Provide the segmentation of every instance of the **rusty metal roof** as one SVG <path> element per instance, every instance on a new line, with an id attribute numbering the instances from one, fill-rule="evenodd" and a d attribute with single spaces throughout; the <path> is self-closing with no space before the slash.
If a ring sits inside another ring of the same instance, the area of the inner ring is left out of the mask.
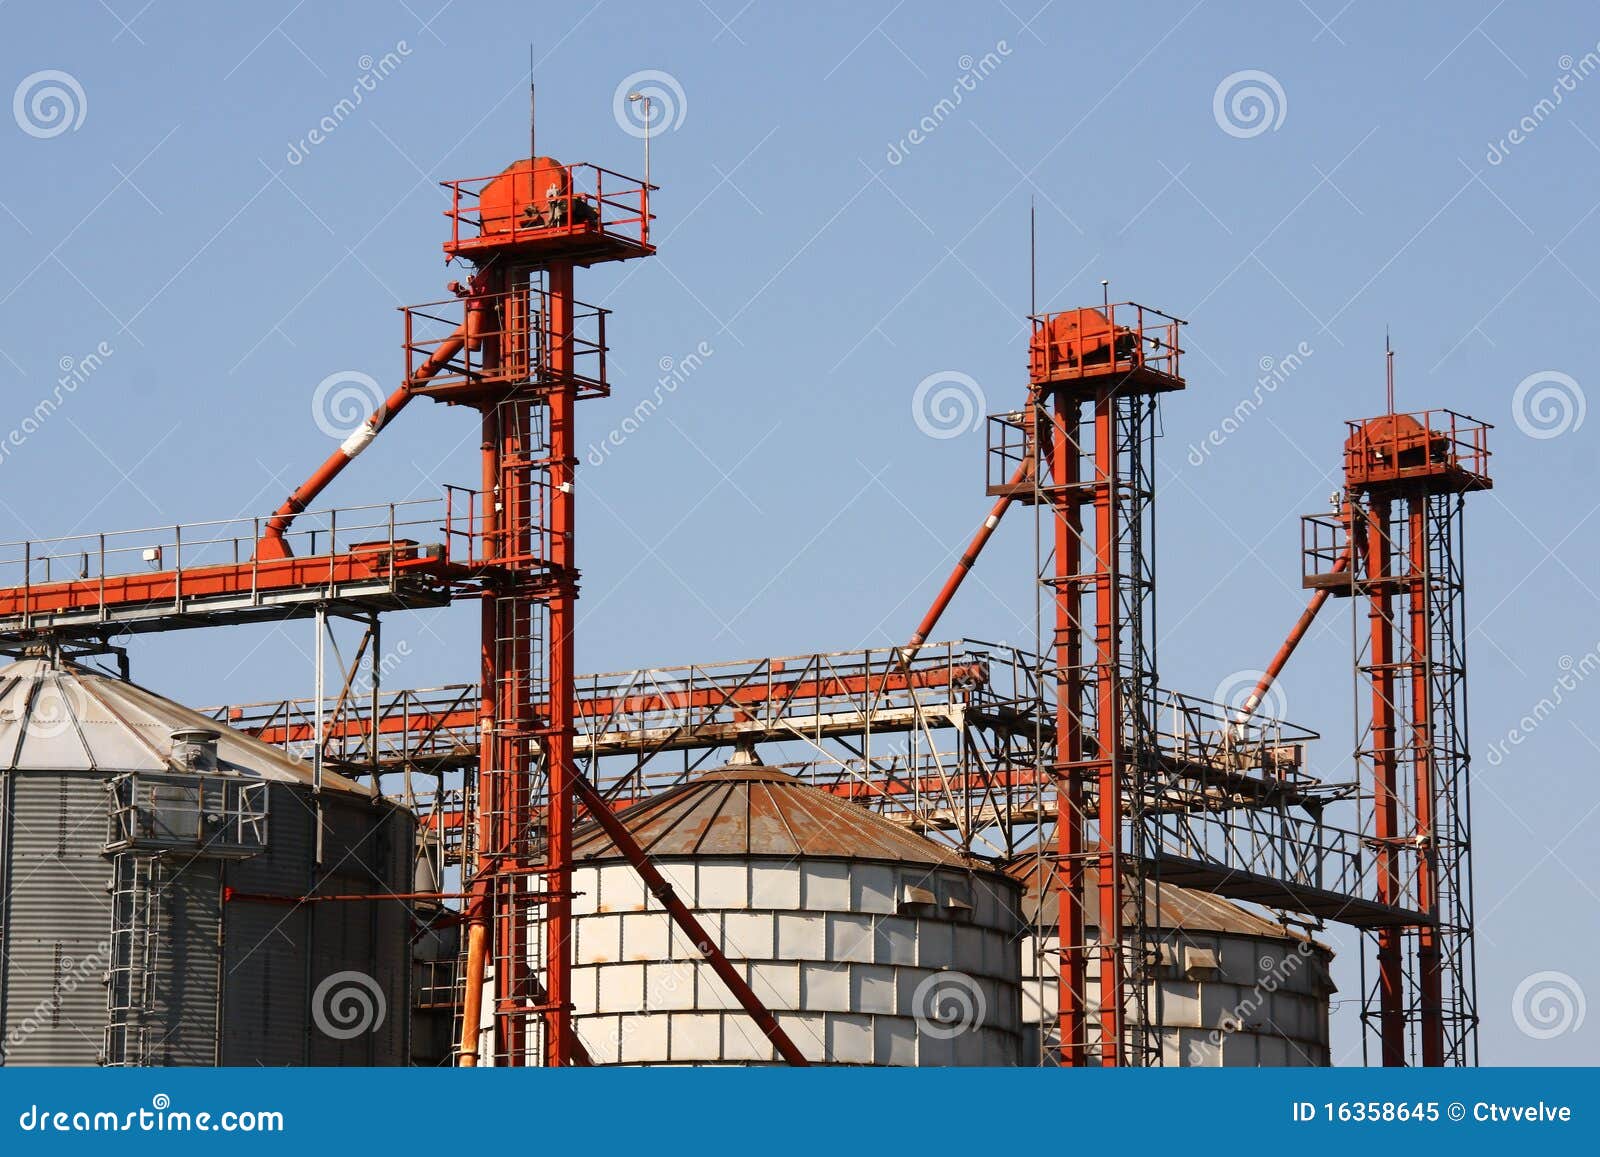
<path id="1" fill-rule="evenodd" d="M 647 853 L 656 857 L 728 856 L 845 858 L 996 872 L 987 865 L 929 841 L 857 805 L 834 796 L 780 770 L 758 765 L 741 765 L 710 772 L 647 799 L 618 814 Z M 592 821 L 574 832 L 574 859 L 581 860 L 620 858 L 616 845 Z"/>
<path id="2" fill-rule="evenodd" d="M 230 729 L 215 720 L 142 687 L 69 662 L 30 657 L 0 669 L 0 770 L 120 773 L 138 771 L 170 771 L 173 732 L 199 729 L 217 733 L 217 764 L 220 772 L 263 780 L 311 784 L 312 767 L 277 748 Z M 372 795 L 370 788 L 325 770 L 322 784 L 327 790 Z"/>
<path id="3" fill-rule="evenodd" d="M 1147 881 L 1144 892 L 1146 926 L 1191 932 L 1214 932 L 1264 938 L 1306 940 L 1310 938 L 1225 899 L 1206 892 L 1166 884 L 1159 888 L 1159 906 L 1155 885 Z M 1049 863 L 1030 853 L 1010 861 L 1005 872 L 1024 885 L 1023 911 L 1026 919 L 1033 920 L 1038 903 L 1042 863 Z M 1084 918 L 1086 926 L 1097 927 L 1099 922 L 1099 899 L 1096 888 L 1085 888 Z M 1051 926 L 1057 921 L 1058 901 L 1052 889 L 1045 897 L 1043 917 Z M 1128 896 L 1124 901 L 1127 918 L 1132 919 L 1134 899 Z"/>

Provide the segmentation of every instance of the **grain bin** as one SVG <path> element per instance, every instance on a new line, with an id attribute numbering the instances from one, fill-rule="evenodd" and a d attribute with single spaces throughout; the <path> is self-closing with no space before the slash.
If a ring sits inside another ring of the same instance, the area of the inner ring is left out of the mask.
<path id="1" fill-rule="evenodd" d="M 0 938 L 0 1046 L 4 1063 L 55 1065 L 281 1065 L 398 1064 L 406 1062 L 409 913 L 389 895 L 409 891 L 414 824 L 411 814 L 351 781 L 329 773 L 315 795 L 310 766 L 142 688 L 72 664 L 38 657 L 0 668 Z M 376 899 L 301 903 L 311 892 Z M 321 866 L 317 856 L 319 811 L 322 817 Z"/>
<path id="2" fill-rule="evenodd" d="M 1021 1058 L 1019 916 L 1020 885 L 992 868 L 959 856 L 876 815 L 772 768 L 746 764 L 711 772 L 631 807 L 619 816 L 799 1047 L 816 1063 L 871 1065 L 1017 1065 Z M 644 887 L 608 837 L 593 824 L 575 834 L 576 946 L 574 977 L 577 1031 L 596 1064 L 773 1064 L 774 1051 Z"/>
<path id="3" fill-rule="evenodd" d="M 1332 950 L 1225 899 L 1203 892 L 1166 885 L 1157 890 L 1147 882 L 1145 889 L 1145 920 L 1158 957 L 1149 1007 L 1162 1053 L 1161 1064 L 1176 1067 L 1329 1066 L 1328 1025 Z M 1023 946 L 1023 1005 L 1027 1036 L 1024 1063 L 1039 1063 L 1042 1025 L 1045 1047 L 1054 1054 L 1060 959 L 1054 934 L 1039 940 L 1029 934 Z M 1054 928 L 1057 918 L 1057 899 L 1047 893 L 1042 914 L 1038 910 L 1042 860 L 1033 854 L 1014 860 L 1007 873 L 1025 885 L 1024 914 L 1031 923 L 1038 914 L 1043 928 Z M 1086 939 L 1095 943 L 1098 918 L 1098 892 L 1090 887 L 1085 894 Z M 1091 1034 L 1097 1019 L 1097 986 L 1088 985 Z M 1092 979 L 1099 972 L 1092 958 L 1087 968 Z"/>

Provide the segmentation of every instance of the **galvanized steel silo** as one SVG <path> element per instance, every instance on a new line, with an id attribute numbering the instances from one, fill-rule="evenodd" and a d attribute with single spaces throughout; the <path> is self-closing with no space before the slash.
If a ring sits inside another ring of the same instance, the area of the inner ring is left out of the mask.
<path id="1" fill-rule="evenodd" d="M 409 914 L 391 895 L 408 891 L 415 823 L 409 813 L 351 781 L 329 773 L 315 794 L 309 766 L 144 689 L 76 665 L 29 658 L 0 670 L 0 1033 L 0 1060 L 10 1064 L 93 1065 L 401 1064 L 406 1062 Z M 302 902 L 309 893 L 372 896 L 372 901 Z M 317 861 L 318 812 L 322 816 L 321 865 Z"/>
<path id="2" fill-rule="evenodd" d="M 1164 1065 L 1178 1067 L 1329 1066 L 1328 1026 L 1332 952 L 1328 948 L 1225 899 L 1203 892 L 1166 885 L 1157 890 L 1146 884 L 1145 920 L 1158 957 L 1150 1006 Z M 1027 1028 L 1026 1063 L 1039 1063 L 1042 1027 L 1048 1052 L 1055 1054 L 1060 960 L 1057 937 L 1048 934 L 1041 940 L 1030 934 L 1023 945 L 1023 1008 Z M 1042 915 L 1038 910 L 1042 860 L 1030 854 L 1013 862 L 1008 872 L 1025 885 L 1024 912 L 1031 924 L 1039 914 L 1041 927 L 1054 928 L 1058 916 L 1055 896 L 1047 894 Z M 1086 937 L 1095 943 L 1099 897 L 1092 887 L 1085 894 Z M 1096 963 L 1088 965 L 1091 1041 L 1097 1013 Z"/>
<path id="3" fill-rule="evenodd" d="M 629 829 L 799 1047 L 817 1063 L 876 1065 L 1016 1065 L 1020 1062 L 1019 886 L 1003 874 L 957 855 L 876 815 L 770 767 L 734 766 L 698 778 L 620 813 Z M 589 826 L 575 836 L 576 946 L 574 977 L 577 1032 L 597 1064 L 754 1064 L 774 1062 L 774 1051 L 671 921 L 603 831 Z"/>

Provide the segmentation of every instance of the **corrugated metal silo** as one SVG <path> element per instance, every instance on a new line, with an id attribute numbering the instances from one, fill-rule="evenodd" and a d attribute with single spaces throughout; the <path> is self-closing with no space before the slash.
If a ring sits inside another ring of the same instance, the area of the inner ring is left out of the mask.
<path id="1" fill-rule="evenodd" d="M 309 766 L 144 689 L 69 663 L 30 658 L 0 670 L 0 934 L 0 1060 L 10 1064 L 93 1065 L 399 1064 L 406 1062 L 409 912 L 389 895 L 409 891 L 414 822 L 407 811 L 345 778 L 327 773 L 316 796 Z M 379 896 L 375 901 L 300 903 L 311 893 Z M 315 855 L 318 810 L 323 820 L 322 865 Z"/>
<path id="2" fill-rule="evenodd" d="M 1019 887 L 1014 881 L 776 769 L 746 765 L 707 774 L 622 812 L 623 821 L 800 1048 L 817 1063 L 877 1065 L 1015 1065 L 1020 1062 Z M 590 826 L 575 838 L 576 946 L 574 977 L 577 1031 L 597 1064 L 754 1064 L 774 1062 L 774 1051 L 681 934 L 603 832 Z"/>

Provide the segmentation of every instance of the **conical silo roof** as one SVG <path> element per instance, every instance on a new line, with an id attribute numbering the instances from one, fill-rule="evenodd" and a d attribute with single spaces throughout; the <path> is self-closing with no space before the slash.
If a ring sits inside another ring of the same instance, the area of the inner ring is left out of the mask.
<path id="1" fill-rule="evenodd" d="M 776 768 L 757 765 L 737 765 L 704 774 L 626 809 L 618 815 L 648 855 L 657 858 L 717 856 L 756 857 L 821 857 L 906 863 L 928 867 L 991 871 L 995 870 L 904 829 L 873 812 L 828 793 Z M 601 860 L 621 857 L 615 843 L 592 821 L 575 831 L 573 850 L 575 860 Z"/>
<path id="2" fill-rule="evenodd" d="M 0 770 L 115 773 L 172 770 L 173 733 L 200 730 L 217 734 L 217 771 L 260 780 L 311 784 L 312 768 L 280 749 L 233 730 L 211 718 L 142 687 L 69 662 L 30 657 L 0 669 Z M 371 796 L 370 788 L 326 770 L 322 779 L 324 789 Z"/>

